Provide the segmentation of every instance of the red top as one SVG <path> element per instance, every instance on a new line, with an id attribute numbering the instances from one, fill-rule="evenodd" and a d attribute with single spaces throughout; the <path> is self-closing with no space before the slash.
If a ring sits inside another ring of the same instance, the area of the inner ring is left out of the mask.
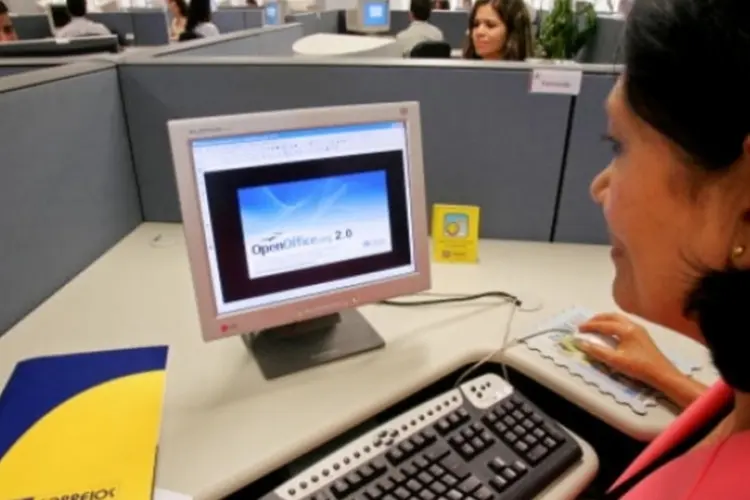
<path id="1" fill-rule="evenodd" d="M 733 434 L 720 442 L 696 448 L 671 461 L 641 481 L 624 496 L 624 500 L 700 500 L 704 499 L 717 500 L 750 499 L 750 431 Z M 685 410 L 680 416 L 641 453 L 616 482 L 615 486 L 626 480 L 684 439 L 724 407 L 733 398 L 733 391 L 721 380 Z"/>

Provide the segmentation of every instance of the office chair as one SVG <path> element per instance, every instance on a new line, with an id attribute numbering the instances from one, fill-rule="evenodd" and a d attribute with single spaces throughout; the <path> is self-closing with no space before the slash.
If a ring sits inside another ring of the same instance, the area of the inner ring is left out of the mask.
<path id="1" fill-rule="evenodd" d="M 451 47 L 447 42 L 441 41 L 425 41 L 419 43 L 410 50 L 409 57 L 412 58 L 451 58 Z"/>
<path id="2" fill-rule="evenodd" d="M 202 36 L 194 32 L 190 31 L 185 31 L 180 34 L 178 41 L 181 42 L 199 39 L 203 38 Z"/>

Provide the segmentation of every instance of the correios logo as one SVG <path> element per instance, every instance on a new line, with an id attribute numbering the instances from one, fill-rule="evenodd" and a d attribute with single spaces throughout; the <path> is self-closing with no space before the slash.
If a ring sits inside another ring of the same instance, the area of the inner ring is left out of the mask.
<path id="1" fill-rule="evenodd" d="M 102 489 L 67 493 L 58 495 L 46 496 L 33 496 L 16 499 L 14 500 L 112 500 L 116 498 L 117 491 L 116 488 L 104 488 Z"/>

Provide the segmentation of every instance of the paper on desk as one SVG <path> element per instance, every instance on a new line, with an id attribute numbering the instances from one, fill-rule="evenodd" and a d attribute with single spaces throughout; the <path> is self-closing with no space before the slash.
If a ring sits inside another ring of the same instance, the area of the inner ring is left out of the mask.
<path id="1" fill-rule="evenodd" d="M 155 488 L 153 496 L 153 500 L 193 500 L 191 496 L 186 495 L 159 488 Z"/>
<path id="2" fill-rule="evenodd" d="M 568 371 L 571 375 L 579 378 L 602 393 L 610 396 L 618 403 L 629 406 L 636 414 L 645 414 L 648 407 L 657 406 L 657 401 L 661 396 L 648 386 L 613 372 L 605 366 L 591 361 L 587 356 L 577 349 L 570 332 L 576 329 L 578 325 L 594 314 L 582 308 L 573 308 L 567 310 L 540 326 L 535 331 L 553 330 L 548 334 L 532 337 L 523 342 L 529 349 L 536 352 L 543 358 Z M 683 373 L 688 375 L 700 368 L 700 364 L 669 352 L 664 353 Z"/>

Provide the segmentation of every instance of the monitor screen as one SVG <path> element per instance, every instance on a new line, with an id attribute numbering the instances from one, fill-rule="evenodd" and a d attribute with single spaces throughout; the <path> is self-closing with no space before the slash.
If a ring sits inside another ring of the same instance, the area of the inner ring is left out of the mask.
<path id="1" fill-rule="evenodd" d="M 389 22 L 388 15 L 388 3 L 379 1 L 364 2 L 363 21 L 363 26 L 368 27 L 387 26 Z"/>
<path id="2" fill-rule="evenodd" d="M 415 273 L 406 124 L 400 120 L 362 124 L 326 127 L 227 137 L 193 140 L 191 146 L 215 305 L 219 314 L 235 313 L 367 285 Z"/>
<path id="3" fill-rule="evenodd" d="M 265 23 L 269 25 L 276 25 L 280 23 L 279 16 L 279 4 L 275 3 L 269 3 L 264 6 L 265 12 Z"/>

